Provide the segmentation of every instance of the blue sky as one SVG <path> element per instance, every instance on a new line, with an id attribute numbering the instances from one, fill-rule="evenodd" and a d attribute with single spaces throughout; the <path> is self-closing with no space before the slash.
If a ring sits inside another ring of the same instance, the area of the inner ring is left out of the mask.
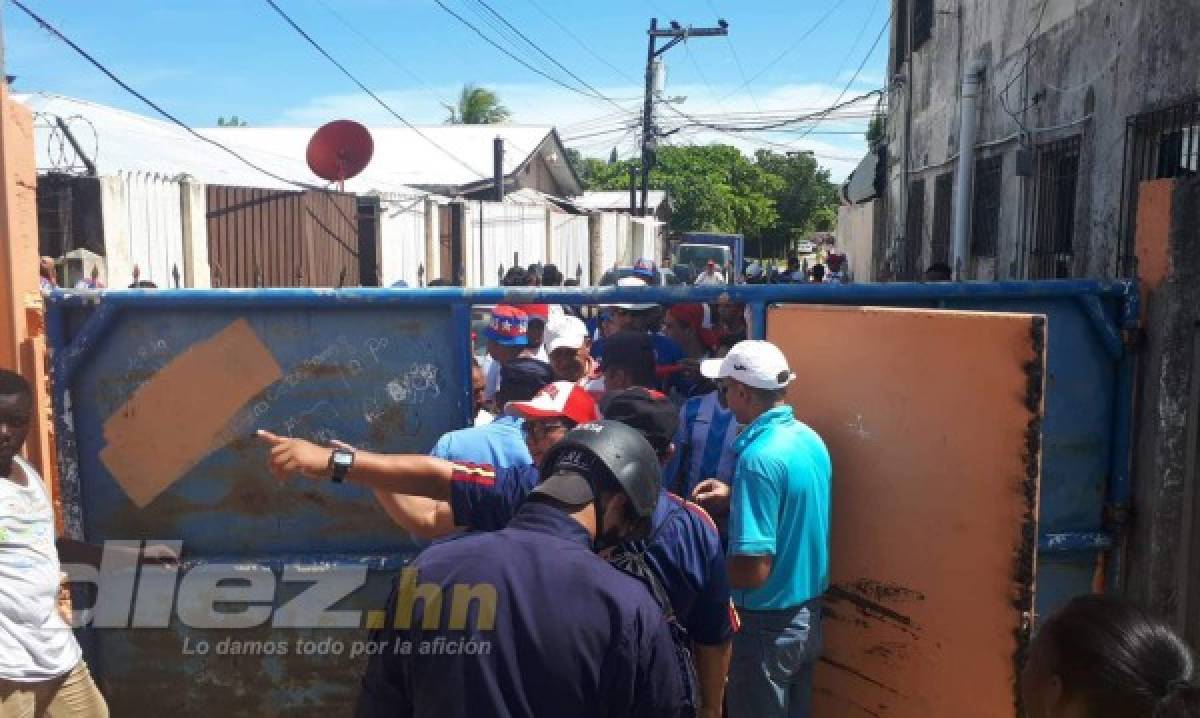
<path id="1" fill-rule="evenodd" d="M 697 38 L 668 52 L 667 96 L 686 96 L 679 109 L 693 116 L 782 110 L 810 111 L 833 103 L 865 58 L 863 70 L 844 95 L 848 98 L 883 85 L 887 52 L 886 33 L 870 57 L 867 51 L 888 22 L 890 0 L 611 0 L 605 3 L 568 0 L 486 0 L 552 56 L 626 110 L 564 90 L 499 53 L 430 0 L 276 0 L 294 19 L 402 115 L 416 123 L 439 123 L 463 82 L 474 82 L 496 90 L 520 124 L 555 124 L 569 143 L 594 156 L 606 156 L 614 145 L 623 157 L 634 152 L 635 136 L 623 127 L 640 108 L 648 22 L 652 15 L 702 27 L 723 16 L 730 24 L 730 38 Z M 314 125 L 343 116 L 377 125 L 397 122 L 291 30 L 263 0 L 24 0 L 30 6 L 135 87 L 191 125 L 212 126 L 219 115 L 235 114 L 255 125 Z M 32 22 L 15 6 L 5 1 L 3 11 L 7 73 L 17 75 L 16 91 L 47 90 L 150 114 L 149 110 Z M 866 149 L 860 133 L 865 120 L 826 122 L 803 138 L 798 132 L 745 135 L 743 140 L 705 130 L 686 129 L 670 137 L 673 143 L 726 141 L 749 151 L 773 141 L 773 149 L 811 150 L 841 178 Z M 574 82 L 516 37 L 497 37 L 498 21 L 476 0 L 442 0 L 451 8 L 530 62 L 570 83 Z M 826 14 L 820 28 L 804 36 Z"/>

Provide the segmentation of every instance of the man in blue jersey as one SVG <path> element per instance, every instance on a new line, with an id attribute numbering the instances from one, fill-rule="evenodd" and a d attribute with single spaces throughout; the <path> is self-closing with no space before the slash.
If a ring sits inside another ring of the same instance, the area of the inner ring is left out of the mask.
<path id="1" fill-rule="evenodd" d="M 781 350 L 766 341 L 743 341 L 734 346 L 724 359 L 704 361 L 700 369 L 707 376 L 718 381 L 727 406 L 745 427 L 732 447 L 737 456 L 732 485 L 729 526 L 728 573 L 745 630 L 736 637 L 730 671 L 728 705 L 730 718 L 807 718 L 810 714 L 813 669 L 821 649 L 821 596 L 829 586 L 829 535 L 831 504 L 831 461 L 824 443 L 814 431 L 795 419 L 792 408 L 786 403 L 787 386 L 796 378 Z"/>
<path id="2" fill-rule="evenodd" d="M 653 510 L 651 533 L 645 544 L 629 547 L 634 553 L 643 553 L 646 564 L 664 589 L 670 608 L 692 643 L 699 686 L 699 715 L 709 718 L 719 717 L 732 640 L 739 621 L 730 601 L 726 568 L 715 526 L 702 508 L 662 491 Z M 533 465 L 506 469 L 458 463 L 417 455 L 383 455 L 359 450 L 350 457 L 351 467 L 365 467 L 347 474 L 348 480 L 382 491 L 447 501 L 452 515 L 451 525 L 481 531 L 498 531 L 506 526 L 539 482 L 539 470 Z M 609 396 L 604 408 L 605 418 L 618 421 L 641 431 L 663 463 L 670 459 L 677 420 L 676 408 L 661 394 L 639 387 Z M 262 438 L 272 445 L 270 467 L 280 477 L 294 472 L 317 478 L 329 478 L 331 463 L 344 462 L 330 450 L 299 439 L 286 439 L 260 431 Z"/>

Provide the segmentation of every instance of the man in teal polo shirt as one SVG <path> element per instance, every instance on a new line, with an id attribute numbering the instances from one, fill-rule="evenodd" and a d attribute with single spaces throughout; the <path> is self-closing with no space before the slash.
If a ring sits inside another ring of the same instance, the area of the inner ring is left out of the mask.
<path id="1" fill-rule="evenodd" d="M 823 441 L 813 430 L 795 419 L 792 408 L 785 403 L 787 386 L 796 378 L 780 349 L 765 341 L 743 341 L 734 346 L 724 359 L 703 361 L 701 373 L 718 381 L 722 398 L 744 429 L 732 446 L 737 457 L 732 479 L 727 566 L 734 600 L 742 620 L 742 630 L 735 636 L 727 690 L 729 718 L 797 718 L 810 716 L 813 668 L 821 650 L 821 596 L 829 584 L 829 548 L 831 461 Z"/>

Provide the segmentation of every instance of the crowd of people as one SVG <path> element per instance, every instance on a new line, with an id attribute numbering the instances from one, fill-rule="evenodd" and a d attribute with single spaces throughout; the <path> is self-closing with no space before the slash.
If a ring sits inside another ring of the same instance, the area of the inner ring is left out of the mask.
<path id="1" fill-rule="evenodd" d="M 280 479 L 349 482 L 368 488 L 389 517 L 412 536 L 429 541 L 411 565 L 422 585 L 433 584 L 448 598 L 454 586 L 488 586 L 495 592 L 494 615 L 445 602 L 413 601 L 412 589 L 398 582 L 372 643 L 395 645 L 436 638 L 484 638 L 491 650 L 425 655 L 387 650 L 372 654 L 361 682 L 357 716 L 719 716 L 763 718 L 810 715 L 813 672 L 822 650 L 822 597 L 829 585 L 829 533 L 834 470 L 824 441 L 798 417 L 787 399 L 797 374 L 777 346 L 749 338 L 745 307 L 733 302 L 659 304 L 615 303 L 587 319 L 570 307 L 532 304 L 495 306 L 486 329 L 487 353 L 473 368 L 473 425 L 447 432 L 424 454 L 381 454 L 336 441 L 329 447 L 260 430 L 271 472 Z M 53 540 L 53 512 L 38 474 L 19 456 L 34 410 L 29 384 L 16 373 L 0 369 L 0 716 L 104 716 L 107 712 L 69 629 L 56 612 L 59 563 Z M 1162 622 L 1118 600 L 1083 596 L 1046 621 L 1033 643 L 1020 682 L 1022 704 L 1029 718 L 1200 717 L 1200 693 L 1189 648 Z M 514 268 L 505 282 L 530 283 L 533 270 Z M 621 286 L 646 286 L 648 276 L 621 278 Z M 38 570 L 9 570 L 17 561 Z M 538 267 L 541 282 L 552 267 Z"/>

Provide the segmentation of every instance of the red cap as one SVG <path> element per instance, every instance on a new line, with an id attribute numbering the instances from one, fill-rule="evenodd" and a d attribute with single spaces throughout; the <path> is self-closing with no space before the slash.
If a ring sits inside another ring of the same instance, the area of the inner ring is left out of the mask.
<path id="1" fill-rule="evenodd" d="M 549 317 L 549 304 L 528 304 L 521 307 L 529 317 L 533 317 L 540 318 L 547 321 Z"/>
<path id="2" fill-rule="evenodd" d="M 506 415 L 529 419 L 567 418 L 579 425 L 597 420 L 600 416 L 594 399 L 585 389 L 574 383 L 562 381 L 544 386 L 531 400 L 509 402 L 503 410 Z"/>
<path id="3" fill-rule="evenodd" d="M 715 346 L 717 342 L 717 337 L 710 327 L 706 327 L 706 306 L 698 303 L 674 304 L 667 313 L 675 321 L 689 326 L 706 346 L 711 347 Z"/>

